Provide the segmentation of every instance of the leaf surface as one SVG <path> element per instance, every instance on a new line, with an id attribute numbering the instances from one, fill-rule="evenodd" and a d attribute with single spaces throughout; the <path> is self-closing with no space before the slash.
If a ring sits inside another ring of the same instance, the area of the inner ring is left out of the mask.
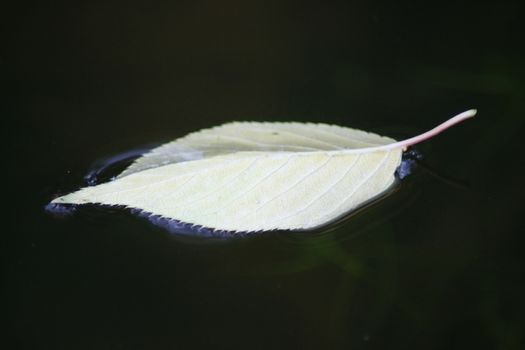
<path id="1" fill-rule="evenodd" d="M 287 123 L 273 122 L 233 122 L 212 128 L 201 130 L 158 147 L 138 159 L 129 167 L 118 176 L 122 177 L 143 170 L 173 163 L 195 160 L 232 153 L 249 151 L 266 152 L 306 152 L 364 148 L 389 144 L 395 142 L 393 139 L 355 129 L 347 128 L 334 125 L 291 122 Z"/>
<path id="2" fill-rule="evenodd" d="M 394 171 L 400 165 L 402 152 L 409 145 L 425 139 L 464 119 L 473 116 L 474 110 L 459 115 L 427 133 L 401 142 L 371 133 L 353 129 L 322 124 L 235 122 L 193 133 L 157 148 L 140 158 L 113 181 L 80 190 L 54 200 L 53 203 L 119 205 L 139 209 L 164 218 L 224 231 L 248 232 L 281 229 L 312 229 L 323 225 L 345 214 L 387 190 L 395 181 Z"/>

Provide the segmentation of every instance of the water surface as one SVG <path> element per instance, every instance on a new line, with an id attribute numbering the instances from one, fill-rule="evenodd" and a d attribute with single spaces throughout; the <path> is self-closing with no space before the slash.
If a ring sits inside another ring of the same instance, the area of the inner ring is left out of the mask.
<path id="1" fill-rule="evenodd" d="M 203 4 L 121 5 L 109 1 L 102 8 L 94 4 L 41 4 L 21 9 L 11 25 L 0 63 L 9 91 L 4 95 L 8 145 L 3 168 L 8 175 L 5 220 L 6 311 L 11 339 L 22 349 L 190 349 L 194 348 L 431 349 L 518 349 L 523 347 L 524 305 L 523 172 L 522 140 L 525 87 L 524 54 L 517 1 L 471 7 L 463 4 L 361 4 L 341 1 L 322 5 L 294 4 L 290 2 L 211 2 Z M 127 212 L 95 209 L 58 220 L 42 210 L 54 195 L 77 189 L 94 160 L 146 144 L 165 142 L 195 130 L 233 120 L 326 122 L 367 130 L 398 138 L 414 135 L 468 108 L 478 108 L 478 116 L 419 146 L 427 164 L 443 177 L 458 180 L 466 186 L 455 186 L 419 168 L 398 191 L 330 231 L 318 234 L 271 234 L 235 240 L 203 240 L 167 234 L 165 230 Z"/>

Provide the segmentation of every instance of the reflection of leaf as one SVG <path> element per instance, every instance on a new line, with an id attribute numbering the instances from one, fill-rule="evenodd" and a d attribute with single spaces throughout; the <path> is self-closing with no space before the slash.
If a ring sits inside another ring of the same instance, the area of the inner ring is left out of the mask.
<path id="1" fill-rule="evenodd" d="M 461 114 L 425 134 L 400 142 L 374 134 L 352 129 L 322 124 L 280 123 L 232 123 L 194 133 L 155 149 L 136 161 L 115 180 L 98 186 L 84 188 L 74 193 L 55 199 L 53 203 L 120 205 L 139 209 L 165 218 L 225 231 L 255 231 L 279 229 L 308 229 L 320 226 L 344 214 L 385 191 L 395 180 L 394 172 L 400 164 L 402 152 L 408 146 L 430 137 L 456 123 L 474 115 L 476 111 L 471 110 Z"/>

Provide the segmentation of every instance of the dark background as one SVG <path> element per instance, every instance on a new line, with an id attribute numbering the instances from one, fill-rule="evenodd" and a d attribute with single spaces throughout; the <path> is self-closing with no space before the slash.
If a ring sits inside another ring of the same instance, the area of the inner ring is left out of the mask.
<path id="1" fill-rule="evenodd" d="M 7 150 L 4 154 L 4 204 L 5 309 L 12 349 L 188 349 L 192 348 L 439 349 L 520 349 L 525 345 L 525 278 L 523 226 L 523 146 L 525 86 L 525 62 L 523 12 L 519 0 L 481 3 L 335 1 L 313 3 L 285 1 L 94 2 L 22 4 L 2 12 L 1 79 L 5 88 L 1 100 Z M 415 135 L 468 108 L 478 108 L 479 116 L 417 147 L 438 174 L 467 183 L 466 187 L 445 181 L 420 168 L 394 194 L 327 233 L 267 235 L 223 242 L 177 237 L 127 213 L 89 210 L 61 220 L 46 213 L 43 206 L 56 194 L 84 185 L 83 177 L 95 160 L 147 144 L 158 144 L 196 130 L 232 120 L 274 120 L 319 121 L 375 131 L 398 138 Z"/>

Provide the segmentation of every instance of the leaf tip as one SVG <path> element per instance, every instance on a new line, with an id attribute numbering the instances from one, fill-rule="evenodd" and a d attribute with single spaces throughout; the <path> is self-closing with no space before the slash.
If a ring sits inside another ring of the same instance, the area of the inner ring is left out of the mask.
<path id="1" fill-rule="evenodd" d="M 63 204 L 65 202 L 64 197 L 65 196 L 60 196 L 62 197 L 53 198 L 55 199 L 51 200 L 49 204 L 51 205 L 54 204 Z"/>

